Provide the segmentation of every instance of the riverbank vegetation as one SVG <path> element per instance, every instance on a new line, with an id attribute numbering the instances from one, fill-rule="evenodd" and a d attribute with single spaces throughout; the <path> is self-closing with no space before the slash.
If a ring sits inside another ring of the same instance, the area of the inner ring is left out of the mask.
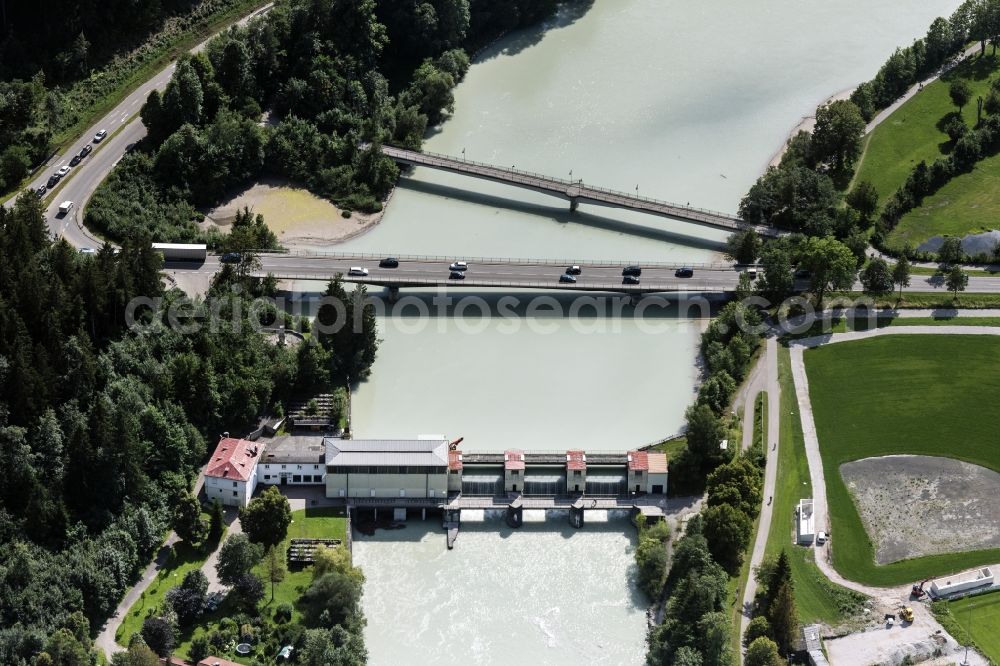
<path id="1" fill-rule="evenodd" d="M 8 3 L 0 19 L 3 28 L 0 40 L 0 121 L 0 193 L 12 191 L 35 165 L 46 159 L 51 151 L 72 140 L 175 56 L 227 23 L 265 3 L 261 0 L 179 0 L 140 4 L 115 0 L 101 4 L 100 11 L 71 2 L 49 3 L 43 13 L 26 3 Z"/>
<path id="2" fill-rule="evenodd" d="M 518 3 L 505 9 L 508 18 L 494 26 L 487 21 L 497 12 L 496 3 L 447 0 L 402 7 L 372 0 L 357 2 L 287 0 L 250 25 L 230 30 L 210 41 L 203 53 L 181 58 L 164 93 L 152 92 L 140 112 L 149 135 L 118 166 L 110 179 L 97 191 L 86 212 L 85 223 L 115 241 L 138 226 L 161 242 L 217 239 L 199 228 L 203 210 L 221 202 L 233 191 L 263 177 L 280 178 L 301 185 L 345 210 L 371 213 L 378 210 L 400 174 L 394 161 L 380 153 L 383 142 L 418 150 L 428 128 L 441 122 L 454 109 L 452 90 L 470 67 L 466 49 L 510 26 L 516 26 L 554 9 L 556 3 Z"/>
<path id="3" fill-rule="evenodd" d="M 244 277 L 231 267 L 219 275 L 203 303 L 185 305 L 183 294 L 161 288 L 161 260 L 144 236 L 126 240 L 118 252 L 107 246 L 94 255 L 80 254 L 63 241 L 51 242 L 37 198 L 24 194 L 12 209 L 0 208 L 0 250 L 6 258 L 0 272 L 0 418 L 0 460 L 7 471 L 0 498 L 0 663 L 26 665 L 65 627 L 72 636 L 88 636 L 101 625 L 162 542 L 172 508 L 188 495 L 194 475 L 221 431 L 251 429 L 265 410 L 317 381 L 363 372 L 370 352 L 340 356 L 343 349 L 304 344 L 292 349 L 272 344 L 252 329 L 245 308 L 235 309 L 232 287 L 238 284 L 242 295 L 264 293 L 268 282 Z M 212 324 L 182 333 L 167 325 L 163 313 L 173 304 L 184 322 L 208 321 L 208 313 L 218 313 Z M 352 349 L 371 350 L 374 320 L 366 317 Z M 129 310 L 127 305 L 137 296 L 163 299 L 163 311 Z M 89 639 L 78 642 L 78 650 L 89 651 Z M 142 326 L 128 328 L 131 315 Z"/>
<path id="4" fill-rule="evenodd" d="M 1000 550 L 954 552 L 910 559 L 879 566 L 875 563 L 874 546 L 840 473 L 842 463 L 874 456 L 903 454 L 953 457 L 1000 472 L 1000 456 L 990 441 L 990 424 L 995 418 L 991 404 L 970 400 L 970 396 L 988 394 L 1000 389 L 1000 382 L 988 370 L 1000 343 L 991 336 L 916 335 L 884 337 L 820 347 L 805 353 L 813 412 L 821 447 L 831 521 L 833 563 L 844 576 L 867 584 L 889 586 L 998 561 Z M 897 392 L 893 401 L 884 398 L 902 385 L 922 386 L 921 391 L 910 394 Z M 956 433 L 960 433 L 962 446 L 954 446 Z M 860 367 L 867 368 L 862 377 L 852 370 Z"/>

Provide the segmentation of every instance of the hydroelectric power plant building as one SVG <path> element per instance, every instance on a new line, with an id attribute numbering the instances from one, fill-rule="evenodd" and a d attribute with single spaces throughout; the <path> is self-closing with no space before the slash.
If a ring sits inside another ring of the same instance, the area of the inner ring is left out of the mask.
<path id="1" fill-rule="evenodd" d="M 205 470 L 205 492 L 209 501 L 217 499 L 227 506 L 246 506 L 259 484 L 292 485 L 323 485 L 326 498 L 342 501 L 347 507 L 392 510 L 394 519 L 405 519 L 408 509 L 443 509 L 451 546 L 463 509 L 505 511 L 508 524 L 520 526 L 523 510 L 567 511 L 571 525 L 582 526 L 586 510 L 627 510 L 655 520 L 661 517 L 669 480 L 666 455 L 657 451 L 589 452 L 577 449 L 547 452 L 526 452 L 512 448 L 501 453 L 460 451 L 461 440 L 451 442 L 442 435 L 426 435 L 411 439 L 352 439 L 315 435 L 311 436 L 283 436 L 253 441 L 222 437 Z"/>

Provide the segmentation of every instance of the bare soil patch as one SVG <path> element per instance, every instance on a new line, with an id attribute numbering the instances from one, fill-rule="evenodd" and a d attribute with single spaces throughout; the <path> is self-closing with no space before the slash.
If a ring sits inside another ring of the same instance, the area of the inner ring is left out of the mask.
<path id="1" fill-rule="evenodd" d="M 205 224 L 225 230 L 231 225 L 238 211 L 248 206 L 254 213 L 262 214 L 268 227 L 274 231 L 282 245 L 290 249 L 320 250 L 344 241 L 368 230 L 380 221 L 383 212 L 371 214 L 352 212 L 349 218 L 344 218 L 341 210 L 331 202 L 316 195 L 303 188 L 296 187 L 285 181 L 274 179 L 265 179 L 240 192 L 227 202 L 206 213 Z"/>
<path id="2" fill-rule="evenodd" d="M 840 469 L 845 484 L 851 493 L 869 536 L 875 545 L 876 561 L 880 565 L 914 557 L 1000 547 L 1000 474 L 987 468 L 951 458 L 909 455 L 894 455 L 862 459 L 843 464 Z"/>

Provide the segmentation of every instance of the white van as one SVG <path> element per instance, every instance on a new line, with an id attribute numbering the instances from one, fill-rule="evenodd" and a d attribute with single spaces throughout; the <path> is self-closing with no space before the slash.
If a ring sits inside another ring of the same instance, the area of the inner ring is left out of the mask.
<path id="1" fill-rule="evenodd" d="M 70 201 L 63 201 L 59 206 L 59 214 L 64 215 L 68 214 L 74 207 L 74 202 Z"/>
<path id="2" fill-rule="evenodd" d="M 368 276 L 369 272 L 367 268 L 359 267 L 351 267 L 349 270 L 349 276 Z"/>

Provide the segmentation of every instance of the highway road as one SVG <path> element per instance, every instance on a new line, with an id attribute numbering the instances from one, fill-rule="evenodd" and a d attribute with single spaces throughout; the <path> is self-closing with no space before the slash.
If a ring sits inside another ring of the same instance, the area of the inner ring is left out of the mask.
<path id="1" fill-rule="evenodd" d="M 32 191 L 45 184 L 56 170 L 69 163 L 84 145 L 91 144 L 94 148 L 93 152 L 74 167 L 64 179 L 45 195 L 46 217 L 50 230 L 54 235 L 63 237 L 75 247 L 98 247 L 103 243 L 82 225 L 82 212 L 93 193 L 130 146 L 144 137 L 146 130 L 137 114 L 151 91 L 164 89 L 172 76 L 177 62 L 173 62 L 130 94 L 112 110 L 86 131 L 83 136 L 68 146 L 66 151 L 50 159 L 28 186 Z M 237 24 L 242 25 L 268 11 L 273 4 L 268 4 L 239 20 Z M 59 203 L 69 200 L 75 203 L 74 211 L 65 216 L 58 216 Z M 99 130 L 106 130 L 109 136 L 100 143 L 93 143 L 93 137 Z M 204 49 L 211 36 L 191 49 L 191 53 L 197 53 Z M 3 203 L 12 206 L 14 197 Z"/>

